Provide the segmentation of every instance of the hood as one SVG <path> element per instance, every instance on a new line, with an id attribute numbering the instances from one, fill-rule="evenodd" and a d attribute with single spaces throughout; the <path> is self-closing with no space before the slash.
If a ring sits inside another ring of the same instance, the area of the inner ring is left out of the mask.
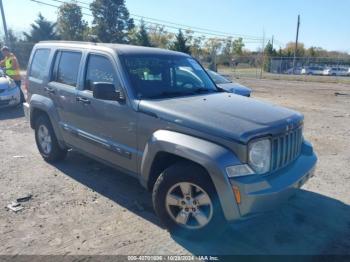
<path id="1" fill-rule="evenodd" d="M 213 135 L 246 143 L 253 138 L 268 135 L 275 135 L 286 132 L 286 128 L 292 128 L 301 124 L 303 120 L 303 116 L 299 113 L 288 109 L 259 101 L 251 98 L 223 93 L 215 93 L 215 94 L 192 96 L 168 99 L 148 100 L 141 100 L 139 106 L 140 111 L 157 117 L 166 121 L 170 122 Z"/>
<path id="2" fill-rule="evenodd" d="M 218 84 L 218 86 L 228 92 L 237 94 L 242 95 L 247 95 L 251 93 L 252 91 L 251 89 L 242 85 L 238 83 L 233 82 L 231 83 Z"/>

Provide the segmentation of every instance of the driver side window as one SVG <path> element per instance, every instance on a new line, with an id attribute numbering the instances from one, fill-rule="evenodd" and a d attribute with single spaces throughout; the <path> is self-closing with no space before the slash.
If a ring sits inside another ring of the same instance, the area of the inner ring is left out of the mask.
<path id="1" fill-rule="evenodd" d="M 84 90 L 87 90 L 92 91 L 94 82 L 99 82 L 112 83 L 115 87 L 119 86 L 116 84 L 118 84 L 113 66 L 109 59 L 103 56 L 91 54 L 88 58 L 87 68 L 86 73 L 85 79 Z"/>
<path id="2" fill-rule="evenodd" d="M 189 88 L 193 88 L 198 87 L 202 88 L 205 86 L 202 80 L 194 73 L 192 68 L 190 67 L 180 67 L 182 66 L 175 68 L 176 80 L 176 86 L 178 87 Z"/>

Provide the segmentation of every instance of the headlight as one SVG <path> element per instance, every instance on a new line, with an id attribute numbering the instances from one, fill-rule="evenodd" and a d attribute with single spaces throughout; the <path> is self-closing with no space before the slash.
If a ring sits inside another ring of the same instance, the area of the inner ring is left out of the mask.
<path id="1" fill-rule="evenodd" d="M 249 155 L 248 160 L 249 164 L 254 170 L 257 174 L 262 174 L 266 173 L 270 170 L 271 154 L 271 141 L 268 139 L 263 139 L 250 143 L 249 146 Z"/>
<path id="2" fill-rule="evenodd" d="M 14 80 L 13 79 L 9 79 L 8 83 L 9 89 L 13 89 L 17 87 L 17 86 Z"/>

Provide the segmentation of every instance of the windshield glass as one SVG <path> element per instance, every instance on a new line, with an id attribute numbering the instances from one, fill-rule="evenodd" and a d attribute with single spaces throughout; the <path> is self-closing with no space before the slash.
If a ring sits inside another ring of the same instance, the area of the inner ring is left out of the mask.
<path id="1" fill-rule="evenodd" d="M 208 92 L 217 92 L 217 88 L 199 64 L 193 59 L 189 57 L 168 55 L 126 55 L 121 59 L 124 61 L 126 69 L 128 75 L 132 86 L 138 98 L 146 99 L 170 97 L 182 96 L 198 94 Z"/>
<path id="2" fill-rule="evenodd" d="M 213 71 L 209 70 L 207 70 L 208 73 L 213 80 L 216 84 L 225 84 L 230 83 L 232 82 L 219 74 Z"/>

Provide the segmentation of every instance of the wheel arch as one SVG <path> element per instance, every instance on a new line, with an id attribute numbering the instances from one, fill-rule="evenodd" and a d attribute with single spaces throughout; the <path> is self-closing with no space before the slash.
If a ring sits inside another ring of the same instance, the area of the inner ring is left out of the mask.
<path id="1" fill-rule="evenodd" d="M 240 163 L 234 153 L 223 147 L 214 143 L 184 134 L 166 130 L 157 130 L 147 144 L 145 148 L 141 163 L 140 179 L 143 186 L 151 190 L 159 175 L 168 167 L 180 161 L 187 161 L 201 167 L 208 175 L 215 188 L 219 198 L 222 209 L 227 220 L 233 220 L 240 217 L 239 209 L 236 203 L 230 182 L 225 171 L 226 167 L 232 165 L 236 165 Z"/>
<path id="2" fill-rule="evenodd" d="M 36 118 L 37 119 L 40 115 L 45 115 L 49 118 L 58 142 L 61 148 L 65 148 L 65 144 L 61 133 L 59 127 L 59 118 L 56 107 L 55 106 L 52 100 L 46 97 L 39 95 L 35 94 L 31 96 L 30 105 L 30 125 L 34 130 Z"/>

